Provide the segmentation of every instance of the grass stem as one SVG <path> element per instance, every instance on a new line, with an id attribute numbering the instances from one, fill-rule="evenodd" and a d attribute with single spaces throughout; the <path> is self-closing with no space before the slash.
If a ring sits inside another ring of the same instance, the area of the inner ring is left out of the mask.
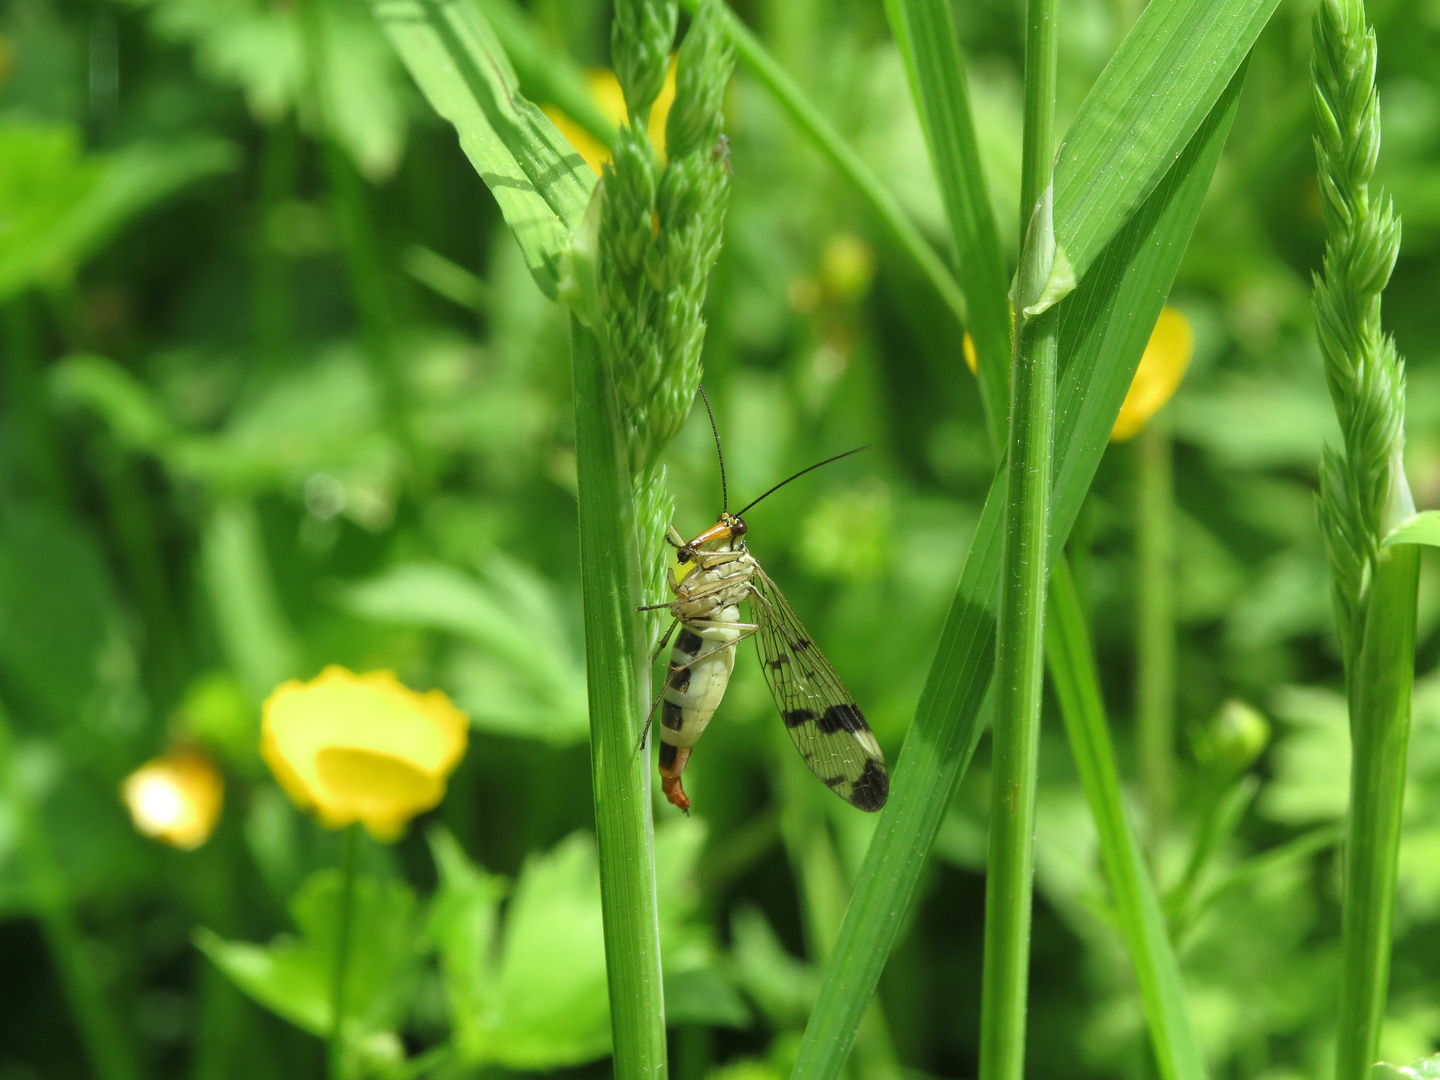
<path id="1" fill-rule="evenodd" d="M 1172 798 L 1175 775 L 1175 629 L 1173 445 L 1165 410 L 1152 417 L 1137 437 L 1137 499 L 1135 527 L 1137 566 L 1136 668 L 1136 708 L 1140 765 L 1149 843 L 1152 850 L 1164 832 Z"/>
<path id="2" fill-rule="evenodd" d="M 776 62 L 746 26 L 728 8 L 723 11 L 722 24 L 740 63 L 761 83 L 806 138 L 853 184 L 903 251 L 910 256 L 962 326 L 968 321 L 965 297 L 948 268 L 889 191 L 812 102 L 791 76 Z M 698 7 L 698 0 L 684 0 L 684 6 L 693 13 Z"/>
<path id="3" fill-rule="evenodd" d="M 1419 548 L 1413 544 L 1381 549 L 1362 625 L 1357 659 L 1349 680 L 1352 751 L 1350 805 L 1344 845 L 1345 884 L 1342 923 L 1342 964 L 1337 1042 L 1337 1080 L 1365 1080 L 1377 1058 L 1388 987 L 1391 940 L 1404 795 L 1416 631 Z"/>
<path id="4" fill-rule="evenodd" d="M 1114 898 L 1120 929 L 1124 935 L 1141 997 L 1158 1072 L 1162 1080 L 1205 1080 L 1204 1062 L 1186 1010 L 1183 984 L 1164 912 L 1140 848 L 1128 820 L 1082 604 L 1068 561 L 1061 559 L 1050 578 L 1046 640 L 1048 666 L 1074 760 L 1097 828 L 1101 858 Z"/>
<path id="5" fill-rule="evenodd" d="M 992 795 L 986 883 L 986 910 L 979 1067 L 980 1080 L 1023 1080 L 1034 864 L 1034 825 L 1043 671 L 1044 622 L 1049 541 L 1060 310 L 1053 306 L 1027 318 L 1026 309 L 1044 294 L 1055 262 L 1051 176 L 1056 65 L 1055 0 L 1030 0 L 1027 8 L 1024 155 L 1022 166 L 1022 256 L 1017 278 L 1018 328 L 1012 374 L 1006 465 L 1007 478 L 996 638 Z"/>
<path id="6" fill-rule="evenodd" d="M 591 731 L 590 745 L 613 1045 L 615 1076 L 631 1080 L 666 1076 L 666 1039 L 653 850 L 650 754 L 639 750 L 641 720 L 649 703 L 643 622 L 634 609 L 641 594 L 634 501 L 615 388 L 593 332 L 572 319 L 572 354 L 575 407 L 581 573 Z"/>
<path id="7" fill-rule="evenodd" d="M 347 1002 L 347 988 L 352 950 L 359 826 L 352 825 L 345 829 L 342 838 L 341 874 L 342 879 L 335 954 L 331 988 L 331 1027 L 328 1039 L 328 1065 L 330 1080 L 343 1080 L 347 1073 L 346 1064 L 345 1026 Z"/>

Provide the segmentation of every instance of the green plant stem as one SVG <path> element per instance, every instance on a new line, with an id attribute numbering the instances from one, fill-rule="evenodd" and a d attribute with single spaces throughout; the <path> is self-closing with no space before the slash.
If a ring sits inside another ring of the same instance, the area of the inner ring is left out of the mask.
<path id="1" fill-rule="evenodd" d="M 997 634 L 991 821 L 986 883 L 986 910 L 979 1077 L 983 1080 L 1021 1080 L 1023 1073 L 1034 857 L 1034 823 L 1043 663 L 1043 645 L 1058 327 L 1058 310 L 1052 309 L 1030 320 L 1021 330 L 1014 369 L 1008 461 L 1008 487 Z"/>
<path id="2" fill-rule="evenodd" d="M 575 410 L 581 575 L 591 727 L 590 744 L 606 955 L 616 1077 L 661 1078 L 666 1074 L 666 1040 L 653 851 L 650 754 L 639 749 L 642 719 L 649 704 L 644 625 L 635 608 L 641 593 L 634 502 L 616 392 L 593 332 L 572 318 L 572 355 Z"/>
<path id="3" fill-rule="evenodd" d="M 904 923 L 945 810 L 977 747 L 986 716 L 994 664 L 994 608 L 1000 574 L 1001 525 L 1007 480 L 1001 472 L 992 485 L 965 562 L 910 729 L 893 770 L 890 798 L 880 817 L 800 1048 L 792 1080 L 832 1080 L 841 1073 L 865 1008 Z M 1174 276 L 1235 114 L 1245 74 L 1242 64 L 1196 138 L 1139 214 L 1122 229 L 1066 304 L 1061 336 L 1067 361 L 1058 389 L 1051 557 L 1057 559 L 1108 441 L 1108 436 Z"/>
<path id="4" fill-rule="evenodd" d="M 957 276 L 968 302 L 969 329 L 976 348 L 982 401 L 993 447 L 1003 444 L 1008 404 L 1011 343 L 1005 270 L 970 107 L 964 66 L 948 0 L 886 0 L 885 6 L 893 32 L 910 72 L 912 90 L 920 111 L 952 233 Z"/>
<path id="5" fill-rule="evenodd" d="M 1415 645 L 1419 558 L 1418 546 L 1402 545 L 1382 549 L 1377 556 L 1353 668 L 1348 672 L 1352 750 L 1350 809 L 1346 827 L 1341 989 L 1337 1039 L 1337 1080 L 1365 1080 L 1377 1058 L 1388 987 L 1391 936 L 1405 783 Z"/>
<path id="6" fill-rule="evenodd" d="M 1052 182 L 1053 155 L 1055 150 L 1054 109 L 1058 61 L 1055 0 L 1028 0 L 1026 9 L 1025 84 L 1019 231 L 1023 256 L 1027 232 L 1031 228 L 1032 216 L 1045 190 Z"/>
<path id="7" fill-rule="evenodd" d="M 0 704 L 0 783 L 8 790 L 9 802 L 16 819 L 18 857 L 28 883 L 36 916 L 94 1076 L 101 1080 L 139 1080 L 144 1075 L 134 1052 L 104 992 L 100 978 L 88 954 L 88 946 L 78 925 L 68 887 L 61 865 L 49 843 L 39 810 L 17 773 L 13 734 L 8 715 Z"/>
<path id="8" fill-rule="evenodd" d="M 51 409 L 42 381 L 39 330 L 32 295 L 22 294 L 10 299 L 3 311 L 4 385 L 7 401 L 7 420 L 20 435 L 24 464 L 35 493 L 57 513 L 68 517 L 73 505 Z"/>
<path id="9" fill-rule="evenodd" d="M 266 127 L 262 163 L 260 199 L 255 227 L 255 260 L 254 309 L 257 370 L 273 370 L 283 366 L 291 347 L 292 319 L 288 256 L 274 236 L 276 212 L 293 193 L 298 162 L 299 137 L 296 125 L 286 120 L 280 120 Z"/>
<path id="10" fill-rule="evenodd" d="M 1173 447 L 1166 411 L 1162 410 L 1149 421 L 1137 438 L 1137 499 L 1135 529 L 1137 562 L 1136 679 L 1136 708 L 1140 762 L 1149 844 L 1152 852 L 1165 831 L 1173 792 L 1175 769 L 1175 625 Z"/>
<path id="11" fill-rule="evenodd" d="M 986 881 L 986 907 L 979 1060 L 979 1080 L 1019 1080 L 1023 1079 L 1034 871 L 1034 821 L 1042 692 L 1045 598 L 1048 573 L 1059 323 L 1056 306 L 1027 318 L 1026 309 L 1044 293 L 1055 261 L 1050 163 L 1053 138 L 1056 53 L 1055 0 L 1030 0 L 1027 6 L 1025 121 L 1021 219 L 1022 253 L 1017 279 L 1018 328 L 1012 373 L 1006 465 L 1007 480 L 996 638 L 990 831 Z"/>
<path id="12" fill-rule="evenodd" d="M 964 294 L 944 263 L 891 194 L 793 80 L 731 11 L 724 9 L 722 23 L 734 47 L 736 57 L 767 90 L 811 143 L 852 183 L 896 241 L 914 261 L 962 326 L 969 322 Z M 698 7 L 698 0 L 682 0 L 692 15 Z"/>
<path id="13" fill-rule="evenodd" d="M 359 830 L 359 825 L 351 825 L 344 830 L 342 837 L 342 888 L 336 935 L 336 947 L 331 988 L 331 1026 L 328 1039 L 328 1067 L 331 1080 L 343 1080 L 347 1073 L 346 1062 L 345 1028 L 348 980 L 353 942 L 353 929 Z"/>
<path id="14" fill-rule="evenodd" d="M 1082 603 L 1067 561 L 1062 559 L 1051 574 L 1045 642 L 1049 670 L 1072 753 L 1096 825 L 1102 862 L 1111 888 L 1140 993 L 1158 1069 L 1163 1080 L 1204 1080 L 1205 1066 L 1185 1006 L 1183 981 L 1162 908 L 1139 845 L 1127 819 Z"/>

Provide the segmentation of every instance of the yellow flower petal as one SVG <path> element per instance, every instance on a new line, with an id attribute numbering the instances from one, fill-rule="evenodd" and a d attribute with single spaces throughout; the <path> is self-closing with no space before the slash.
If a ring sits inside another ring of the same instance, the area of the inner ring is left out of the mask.
<path id="1" fill-rule="evenodd" d="M 609 150 L 582 127 L 554 105 L 545 105 L 542 110 L 566 139 L 598 175 L 611 156 Z M 593 69 L 587 73 L 588 88 L 601 112 L 612 125 L 618 126 L 627 121 L 628 115 L 622 89 L 614 73 L 608 69 Z M 646 133 L 662 165 L 666 160 L 666 120 L 675 95 L 676 81 L 676 58 L 672 54 L 665 82 L 651 110 Z"/>
<path id="2" fill-rule="evenodd" d="M 333 665 L 309 684 L 291 680 L 277 689 L 265 703 L 260 752 L 284 790 L 302 809 L 311 810 L 327 826 L 340 827 L 359 821 L 378 839 L 396 839 L 413 816 L 436 805 L 444 795 L 445 781 L 466 751 L 468 720 L 439 690 L 421 694 L 409 690 L 388 670 L 359 676 Z"/>
<path id="3" fill-rule="evenodd" d="M 1121 408 L 1110 437 L 1111 442 L 1125 441 L 1135 436 L 1155 413 L 1168 402 L 1178 388 L 1192 357 L 1194 341 L 1192 328 L 1183 313 L 1167 305 L 1161 312 Z"/>
<path id="4" fill-rule="evenodd" d="M 209 758 L 196 749 L 177 749 L 147 763 L 125 779 L 120 791 L 137 831 L 183 850 L 192 850 L 204 844 L 212 834 L 218 820 L 223 802 L 223 777 Z"/>

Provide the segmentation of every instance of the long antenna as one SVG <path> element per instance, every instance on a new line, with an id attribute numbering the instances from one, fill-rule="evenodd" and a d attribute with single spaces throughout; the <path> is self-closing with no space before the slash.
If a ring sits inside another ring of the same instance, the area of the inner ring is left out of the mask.
<path id="1" fill-rule="evenodd" d="M 750 509 L 764 499 L 797 478 L 824 465 L 870 448 L 870 443 L 828 458 L 801 470 L 777 484 L 738 512 L 735 516 L 742 516 Z"/>
<path id="2" fill-rule="evenodd" d="M 722 487 L 722 511 L 728 512 L 728 495 L 723 457 L 721 450 L 720 439 L 715 419 L 702 385 L 698 385 L 698 389 L 708 415 L 714 436 L 719 462 Z"/>

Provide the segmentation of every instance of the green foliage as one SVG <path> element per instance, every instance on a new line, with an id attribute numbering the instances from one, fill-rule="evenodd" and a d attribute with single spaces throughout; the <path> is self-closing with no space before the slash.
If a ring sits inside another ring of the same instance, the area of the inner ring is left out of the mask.
<path id="1" fill-rule="evenodd" d="M 0 181 L 0 292 L 0 303 L 31 287 L 63 285 L 82 263 L 134 217 L 201 178 L 232 169 L 237 161 L 232 147 L 221 140 L 200 138 L 165 144 L 139 145 L 108 154 L 84 154 L 79 131 L 73 127 L 12 120 L 0 123 L 0 158 L 8 164 Z"/>
<path id="2" fill-rule="evenodd" d="M 393 175 L 403 153 L 408 116 L 399 67 L 383 36 L 359 5 L 335 0 L 314 0 L 325 46 L 320 55 L 311 57 L 305 48 L 300 4 L 278 6 L 258 0 L 126 0 L 148 10 L 154 30 L 165 39 L 192 46 L 199 67 L 213 79 L 240 88 L 254 117 L 269 126 L 297 113 L 310 125 L 317 124 L 315 93 L 321 94 L 326 102 L 326 119 L 334 136 L 361 170 L 377 181 Z"/>
<path id="3" fill-rule="evenodd" d="M 517 76 L 479 7 L 472 4 L 440 4 L 430 0 L 375 0 L 374 12 L 434 111 L 455 126 L 466 155 L 492 192 L 541 290 L 553 298 L 560 287 L 559 263 L 589 199 L 594 177 L 541 110 L 519 93 Z"/>
<path id="4" fill-rule="evenodd" d="M 470 747 L 441 804 L 392 846 L 363 851 L 349 1071 L 387 1077 L 658 1075 L 704 1078 L 975 1075 L 985 852 L 995 768 L 985 730 L 1002 491 L 981 393 L 962 363 L 960 326 L 1009 333 L 1008 315 L 974 298 L 1006 290 L 1019 250 L 1023 37 L 1011 2 L 869 4 L 765 0 L 687 20 L 641 64 L 651 81 L 679 44 L 668 157 L 686 228 L 654 231 L 667 172 L 652 158 L 632 226 L 641 274 L 676 271 L 647 323 L 665 374 L 640 401 L 668 446 L 636 445 L 667 481 L 636 495 L 622 404 L 598 344 L 602 204 L 593 175 L 538 112 L 563 113 L 605 144 L 616 128 L 588 96 L 593 69 L 612 64 L 610 5 L 592 0 L 54 5 L 25 1 L 0 11 L 0 569 L 0 962 L 0 1076 L 314 1080 L 329 1031 L 336 839 L 288 802 L 259 757 L 260 703 L 279 681 L 336 663 L 444 691 L 471 715 Z M 1079 0 L 1062 5 L 1055 103 L 1062 128 L 1057 230 L 1082 277 L 1060 306 L 1054 541 L 1073 573 L 1069 684 L 1053 666 L 1039 731 L 1028 1032 L 1033 1068 L 1090 1078 L 1326 1076 L 1335 1051 L 1353 740 L 1314 496 L 1322 445 L 1347 441 L 1330 401 L 1309 295 L 1325 225 L 1310 147 L 1310 5 L 1174 3 L 1129 4 Z M 686 774 L 690 821 L 650 792 L 653 760 L 634 751 L 649 698 L 639 603 L 668 561 L 639 554 L 638 521 L 673 520 L 688 535 L 712 521 L 720 492 L 712 437 L 686 395 L 702 361 L 737 499 L 856 444 L 874 448 L 786 487 L 748 514 L 750 549 L 782 587 L 874 726 L 896 779 L 887 818 L 852 814 L 812 779 L 783 732 L 750 645 Z M 1409 358 L 1405 465 L 1419 513 L 1384 522 L 1373 556 L 1430 562 L 1431 509 L 1440 505 L 1440 384 L 1429 329 L 1437 281 L 1440 99 L 1424 6 L 1404 0 L 1372 8 L 1385 127 L 1368 190 L 1391 192 L 1406 224 L 1381 328 Z M 1163 829 L 1146 818 L 1135 768 L 1135 449 L 1106 438 L 1161 302 L 1179 307 L 1195 331 L 1195 361 L 1168 412 L 1174 447 L 1175 770 Z M 1420 575 L 1413 718 L 1401 807 L 1394 771 L 1380 801 L 1394 818 L 1393 962 L 1375 1059 L 1404 1076 L 1440 1046 L 1433 945 L 1440 922 L 1440 594 Z M 127 773 L 178 745 L 209 754 L 226 780 L 219 829 L 198 851 L 174 851 L 136 832 L 118 790 Z M 958 197 L 1006 226 L 992 252 L 951 223 Z M 257 989 L 253 997 L 195 945 L 197 936 Z M 356 226 L 371 242 L 369 275 L 354 275 Z M 733 174 L 712 168 L 722 112 Z M 698 210 L 726 186 L 723 226 Z M 738 63 L 722 94 L 723 43 Z"/>
<path id="5" fill-rule="evenodd" d="M 267 947 L 228 941 L 205 929 L 197 933 L 197 945 L 243 992 L 292 1023 L 317 1035 L 327 1035 L 333 1023 L 331 981 L 335 963 L 342 884 L 339 871 L 322 870 L 309 877 L 288 906 L 300 938 L 281 937 Z M 403 1053 L 395 1030 L 412 993 L 419 928 L 412 891 L 402 883 L 361 876 L 355 883 L 352 934 L 364 947 L 354 950 L 349 967 L 346 1003 L 348 1048 L 362 1074 L 369 1075 L 399 1060 Z"/>

